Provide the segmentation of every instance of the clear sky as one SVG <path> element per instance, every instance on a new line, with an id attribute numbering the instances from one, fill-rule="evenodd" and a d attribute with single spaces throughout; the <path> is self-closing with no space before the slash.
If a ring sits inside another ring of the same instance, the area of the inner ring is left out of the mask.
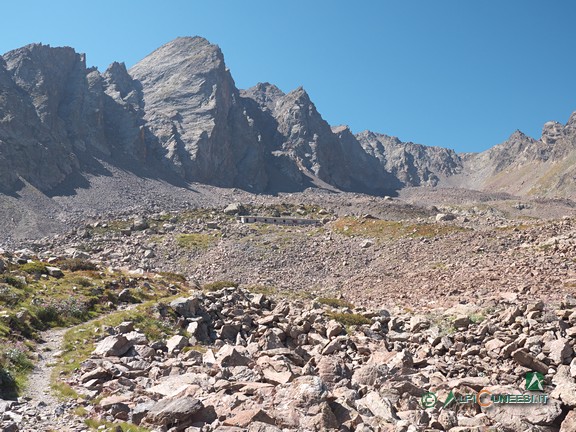
<path id="1" fill-rule="evenodd" d="M 2 3 L 2 24 L 0 28 L 0 53 L 34 42 L 71 46 L 87 55 L 87 62 L 103 71 L 111 61 L 124 61 L 129 67 L 161 45 L 178 36 L 200 35 L 221 46 L 238 88 L 245 88 L 267 80 L 287 92 L 303 84 L 325 120 L 332 124 L 348 124 L 355 133 L 367 129 L 397 136 L 402 140 L 453 148 L 459 151 L 481 151 L 503 141 L 517 129 L 539 138 L 543 123 L 549 120 L 565 122 L 576 106 L 576 1 L 570 0 L 289 0 L 204 0 L 101 0 L 97 2 L 62 0 L 8 0 Z"/>

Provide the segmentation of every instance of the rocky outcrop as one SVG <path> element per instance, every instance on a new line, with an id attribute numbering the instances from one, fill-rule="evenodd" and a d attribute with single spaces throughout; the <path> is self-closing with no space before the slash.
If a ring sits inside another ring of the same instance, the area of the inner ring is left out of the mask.
<path id="1" fill-rule="evenodd" d="M 76 53 L 71 47 L 53 48 L 46 45 L 34 44 L 4 54 L 0 64 L 0 110 L 3 116 L 0 120 L 1 173 L 0 186 L 5 191 L 14 190 L 18 179 L 24 180 L 44 192 L 49 192 L 72 175 L 91 170 L 93 157 L 111 157 L 119 152 L 144 162 L 147 155 L 147 144 L 142 118 L 143 103 L 138 85 L 127 73 L 123 65 L 113 64 L 103 76 L 94 68 L 87 68 L 84 55 Z"/>
<path id="2" fill-rule="evenodd" d="M 187 180 L 223 186 L 238 186 L 249 190 L 262 191 L 267 183 L 263 148 L 252 120 L 246 113 L 231 75 L 225 65 L 223 55 L 218 47 L 199 37 L 190 38 L 186 37 L 176 39 L 155 51 L 130 69 L 130 73 L 142 86 L 146 110 L 145 118 L 150 129 L 160 142 L 170 166 Z"/>
<path id="3" fill-rule="evenodd" d="M 104 129 L 108 141 L 126 153 L 135 156 L 138 160 L 143 161 L 147 159 L 150 143 L 154 143 L 155 139 L 151 137 L 143 119 L 144 115 L 144 102 L 141 84 L 129 75 L 124 64 L 114 62 L 102 75 L 102 89 L 105 94 L 104 98 L 105 110 Z"/>
<path id="4" fill-rule="evenodd" d="M 461 171 L 462 167 L 462 162 L 460 158 L 453 150 L 437 147 L 430 147 L 409 142 L 405 143 L 394 137 L 367 131 L 357 134 L 358 140 L 368 155 L 372 156 L 377 159 L 385 170 L 393 175 L 400 182 L 401 186 L 437 186 L 442 178 L 449 177 Z"/>
<path id="5" fill-rule="evenodd" d="M 58 114 L 58 107 L 62 106 L 62 115 L 70 115 L 69 105 L 74 101 L 73 96 L 64 101 L 64 91 L 69 74 L 83 66 L 83 60 L 70 49 L 61 49 L 53 53 L 62 66 L 55 68 L 45 67 L 48 47 L 33 45 L 4 55 L 4 60 L 0 59 L 0 190 L 11 191 L 21 177 L 43 190 L 47 190 L 59 183 L 78 166 L 78 160 L 73 154 L 73 145 L 69 139 L 65 124 Z M 67 92 L 71 97 L 73 92 Z"/>
<path id="6" fill-rule="evenodd" d="M 285 94 L 276 87 L 267 83 L 261 84 L 242 92 L 243 96 L 255 102 L 262 113 L 261 120 L 258 124 L 271 150 L 271 161 L 275 169 L 286 174 L 293 183 L 304 185 L 308 181 L 320 180 L 341 190 L 374 193 L 382 193 L 393 190 L 397 186 L 394 178 L 383 169 L 371 155 L 366 154 L 359 143 L 347 128 L 343 127 L 332 129 L 317 110 L 306 91 L 301 87 L 289 93 Z"/>

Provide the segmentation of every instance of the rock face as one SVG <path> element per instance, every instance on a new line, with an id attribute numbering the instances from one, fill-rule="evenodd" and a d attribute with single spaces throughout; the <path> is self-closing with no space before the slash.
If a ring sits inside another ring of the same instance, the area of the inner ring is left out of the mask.
<path id="1" fill-rule="evenodd" d="M 401 142 L 398 138 L 366 131 L 356 135 L 366 153 L 377 159 L 385 170 L 390 173 L 399 181 L 401 186 L 437 186 L 441 178 L 449 177 L 460 172 L 462 168 L 462 160 L 453 150 L 437 147 L 430 147 L 418 144 Z"/>
<path id="2" fill-rule="evenodd" d="M 252 119 L 247 115 L 233 80 L 225 65 L 223 55 L 218 47 L 199 37 L 190 38 L 186 37 L 177 39 L 161 47 L 130 69 L 130 74 L 142 85 L 146 110 L 145 117 L 153 134 L 157 137 L 169 162 L 185 179 L 224 186 L 236 186 L 258 191 L 263 189 L 267 182 L 266 172 L 263 168 L 264 152 Z"/>
<path id="3" fill-rule="evenodd" d="M 2 189 L 9 190 L 14 187 L 20 176 L 40 188 L 45 190 L 59 183 L 79 165 L 77 158 L 73 156 L 74 145 L 69 135 L 80 132 L 68 129 L 66 120 L 79 115 L 84 106 L 80 107 L 88 92 L 88 82 L 79 82 L 85 68 L 84 59 L 69 48 L 51 49 L 40 45 L 33 45 L 5 54 L 0 63 L 0 113 L 0 177 Z M 59 67 L 50 67 L 53 63 Z"/>
<path id="4" fill-rule="evenodd" d="M 252 111 L 261 111 L 260 115 L 252 114 L 259 119 L 258 124 L 266 143 L 270 143 L 269 149 L 272 163 L 271 169 L 281 172 L 288 177 L 289 183 L 281 178 L 272 186 L 276 188 L 302 187 L 306 182 L 316 178 L 341 190 L 380 193 L 393 189 L 396 185 L 393 178 L 380 167 L 375 159 L 366 153 L 349 130 L 344 127 L 332 129 L 319 113 L 305 90 L 301 87 L 287 94 L 269 83 L 261 83 L 241 93 L 258 105 L 251 107 Z"/>
<path id="5" fill-rule="evenodd" d="M 0 61 L 0 125 L 0 187 L 5 191 L 14 190 L 20 177 L 44 192 L 50 191 L 73 174 L 94 170 L 94 157 L 109 157 L 121 152 L 137 160 L 145 161 L 147 153 L 142 114 L 143 103 L 139 85 L 127 73 L 123 65 L 115 63 L 102 75 L 94 68 L 87 68 L 84 55 L 76 53 L 71 47 L 55 48 L 44 45 L 34 44 L 6 53 Z"/>

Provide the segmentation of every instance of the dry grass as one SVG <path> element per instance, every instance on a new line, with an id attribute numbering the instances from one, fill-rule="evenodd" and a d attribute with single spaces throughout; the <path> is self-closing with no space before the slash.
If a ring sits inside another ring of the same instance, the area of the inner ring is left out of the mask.
<path id="1" fill-rule="evenodd" d="M 354 237 L 374 238 L 384 240 L 393 240 L 403 238 L 413 238 L 436 237 L 443 236 L 457 232 L 465 231 L 465 228 L 446 224 L 420 223 L 408 223 L 395 221 L 364 219 L 349 217 L 339 219 L 332 224 L 332 228 L 334 231 L 347 236 Z"/>
<path id="2" fill-rule="evenodd" d="M 211 245 L 216 242 L 217 239 L 211 235 L 198 233 L 192 233 L 188 234 L 181 234 L 176 236 L 176 243 L 180 248 L 187 249 L 207 249 Z"/>

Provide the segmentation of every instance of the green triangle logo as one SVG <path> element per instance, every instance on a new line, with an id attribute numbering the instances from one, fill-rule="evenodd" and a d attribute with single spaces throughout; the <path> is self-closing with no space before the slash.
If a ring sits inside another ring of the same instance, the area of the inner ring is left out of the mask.
<path id="1" fill-rule="evenodd" d="M 539 372 L 528 372 L 526 375 L 526 381 L 525 386 L 526 390 L 531 391 L 544 391 L 543 385 L 544 381 L 544 375 Z"/>
<path id="2" fill-rule="evenodd" d="M 443 409 L 447 407 L 448 407 L 448 405 L 454 401 L 455 397 L 452 389 L 446 399 L 442 408 Z"/>

